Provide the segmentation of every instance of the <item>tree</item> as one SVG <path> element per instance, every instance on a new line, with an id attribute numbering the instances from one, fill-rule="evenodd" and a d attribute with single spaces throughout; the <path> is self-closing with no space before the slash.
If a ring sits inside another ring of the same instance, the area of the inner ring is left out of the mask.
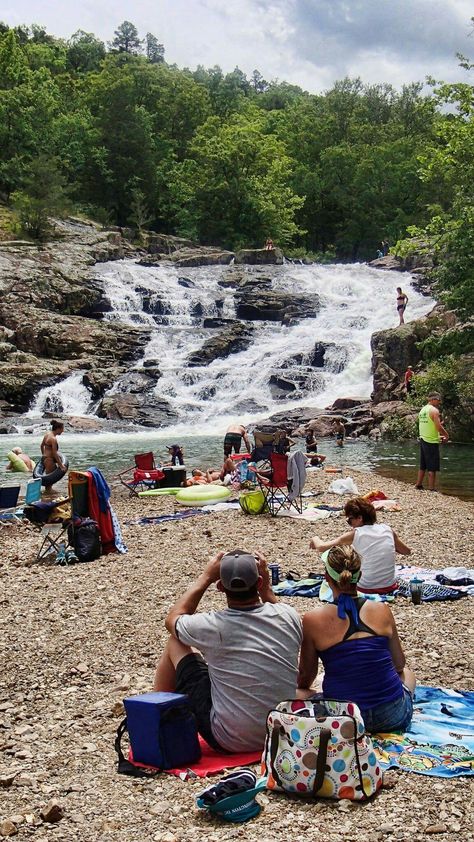
<path id="1" fill-rule="evenodd" d="M 268 90 L 269 85 L 263 77 L 261 73 L 256 69 L 252 73 L 251 81 L 251 85 L 256 94 L 262 93 Z"/>
<path id="2" fill-rule="evenodd" d="M 23 231 L 34 239 L 44 240 L 50 232 L 50 216 L 62 216 L 67 212 L 69 205 L 64 179 L 60 171 L 57 159 L 45 155 L 41 155 L 31 163 L 29 174 L 24 183 L 24 190 L 15 192 L 12 196 L 12 204 L 18 214 Z"/>
<path id="3" fill-rule="evenodd" d="M 142 235 L 143 230 L 152 220 L 146 201 L 146 197 L 144 192 L 140 188 L 138 179 L 132 179 L 130 190 L 131 198 L 129 219 L 136 225 L 140 236 Z"/>
<path id="4" fill-rule="evenodd" d="M 146 33 L 146 55 L 149 62 L 155 64 L 163 63 L 165 50 L 163 45 L 159 43 L 156 37 L 151 33 Z"/>
<path id="5" fill-rule="evenodd" d="M 290 242 L 301 232 L 294 221 L 295 213 L 304 201 L 289 186 L 292 164 L 281 141 L 266 133 L 265 116 L 255 108 L 248 106 L 245 114 L 234 114 L 225 122 L 211 116 L 197 132 L 191 145 L 189 157 L 175 168 L 173 189 L 179 228 L 182 233 L 208 243 L 221 243 L 231 247 L 252 243 L 259 246 L 269 234 L 280 246 Z"/>
<path id="6" fill-rule="evenodd" d="M 78 73 L 86 73 L 98 70 L 101 62 L 104 58 L 106 53 L 104 43 L 95 37 L 93 33 L 88 33 L 82 30 L 77 30 L 71 37 L 68 43 L 67 58 L 67 68 Z"/>
<path id="7" fill-rule="evenodd" d="M 138 30 L 130 21 L 124 21 L 114 33 L 115 37 L 111 43 L 111 48 L 115 51 L 122 53 L 123 52 L 132 55 L 136 55 L 140 53 L 142 49 L 143 40 L 138 37 Z"/>

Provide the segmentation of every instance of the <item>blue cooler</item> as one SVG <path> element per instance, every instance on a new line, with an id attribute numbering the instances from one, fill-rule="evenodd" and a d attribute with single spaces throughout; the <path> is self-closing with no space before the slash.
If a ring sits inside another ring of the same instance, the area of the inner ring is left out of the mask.
<path id="1" fill-rule="evenodd" d="M 127 724 L 134 761 L 147 765 L 163 769 L 168 769 L 190 764 L 199 760 L 201 753 L 194 714 L 190 709 L 188 697 L 182 694 L 163 692 L 152 692 L 123 699 L 127 718 Z"/>

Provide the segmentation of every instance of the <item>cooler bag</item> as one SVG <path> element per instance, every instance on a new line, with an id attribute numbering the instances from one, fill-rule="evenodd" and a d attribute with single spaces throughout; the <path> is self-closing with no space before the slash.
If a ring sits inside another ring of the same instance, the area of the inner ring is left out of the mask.
<path id="1" fill-rule="evenodd" d="M 194 714 L 190 708 L 188 697 L 182 694 L 163 692 L 152 692 L 123 699 L 127 717 L 120 725 L 117 733 L 116 748 L 119 755 L 119 770 L 129 774 L 134 773 L 128 768 L 120 768 L 121 760 L 128 767 L 120 748 L 121 735 L 128 729 L 134 762 L 160 769 L 170 769 L 188 765 L 200 759 L 201 753 Z"/>

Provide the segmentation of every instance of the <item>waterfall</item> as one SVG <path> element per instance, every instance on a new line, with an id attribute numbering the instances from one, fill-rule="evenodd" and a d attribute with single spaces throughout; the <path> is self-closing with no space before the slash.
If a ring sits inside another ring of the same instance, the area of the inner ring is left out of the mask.
<path id="1" fill-rule="evenodd" d="M 148 325 L 153 331 L 139 366 L 156 364 L 162 374 L 155 387 L 156 398 L 166 399 L 181 421 L 175 431 L 195 429 L 199 433 L 221 431 L 228 419 L 245 421 L 300 406 L 325 407 L 338 397 L 351 396 L 369 397 L 372 387 L 370 337 L 373 332 L 398 325 L 395 288 L 400 284 L 400 273 L 372 269 L 364 264 L 340 265 L 298 265 L 287 263 L 280 267 L 205 267 L 184 269 L 173 266 L 143 267 L 129 260 L 104 264 L 97 268 L 113 310 L 104 317 L 112 321 Z M 273 290 L 297 295 L 318 296 L 320 303 L 319 315 L 285 325 L 267 321 L 248 322 L 253 330 L 250 345 L 244 350 L 201 366 L 189 367 L 187 361 L 190 355 L 199 350 L 207 339 L 225 331 L 225 327 L 203 328 L 203 320 L 208 317 L 235 319 L 234 289 L 227 284 L 237 271 L 256 280 L 271 276 Z M 410 288 L 406 318 L 413 320 L 429 312 L 435 302 Z M 315 343 L 321 343 L 322 357 L 315 366 Z M 408 288 L 411 276 L 404 274 L 403 282 Z"/>
<path id="2" fill-rule="evenodd" d="M 84 370 L 78 370 L 59 383 L 41 389 L 37 395 L 27 414 L 30 417 L 36 417 L 48 412 L 60 415 L 64 414 L 82 416 L 90 414 L 92 398 L 91 394 L 82 382 Z"/>

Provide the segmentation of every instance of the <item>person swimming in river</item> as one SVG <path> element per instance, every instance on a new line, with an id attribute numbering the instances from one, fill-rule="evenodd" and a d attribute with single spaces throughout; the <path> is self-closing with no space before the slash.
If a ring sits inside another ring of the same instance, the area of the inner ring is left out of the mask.
<path id="1" fill-rule="evenodd" d="M 34 463 L 31 459 L 27 454 L 23 452 L 21 447 L 13 447 L 12 451 L 25 465 L 28 471 L 32 471 L 34 467 Z M 15 470 L 11 462 L 7 466 L 6 471 Z"/>
<path id="2" fill-rule="evenodd" d="M 52 473 L 57 467 L 66 474 L 67 467 L 63 464 L 59 451 L 57 437 L 64 432 L 64 423 L 54 418 L 51 422 L 51 430 L 45 434 L 41 443 L 41 449 L 42 459 L 44 466 L 44 474 Z"/>
<path id="3" fill-rule="evenodd" d="M 401 287 L 397 287 L 397 309 L 399 317 L 399 325 L 404 324 L 404 314 L 408 301 L 407 295 L 403 292 Z"/>

